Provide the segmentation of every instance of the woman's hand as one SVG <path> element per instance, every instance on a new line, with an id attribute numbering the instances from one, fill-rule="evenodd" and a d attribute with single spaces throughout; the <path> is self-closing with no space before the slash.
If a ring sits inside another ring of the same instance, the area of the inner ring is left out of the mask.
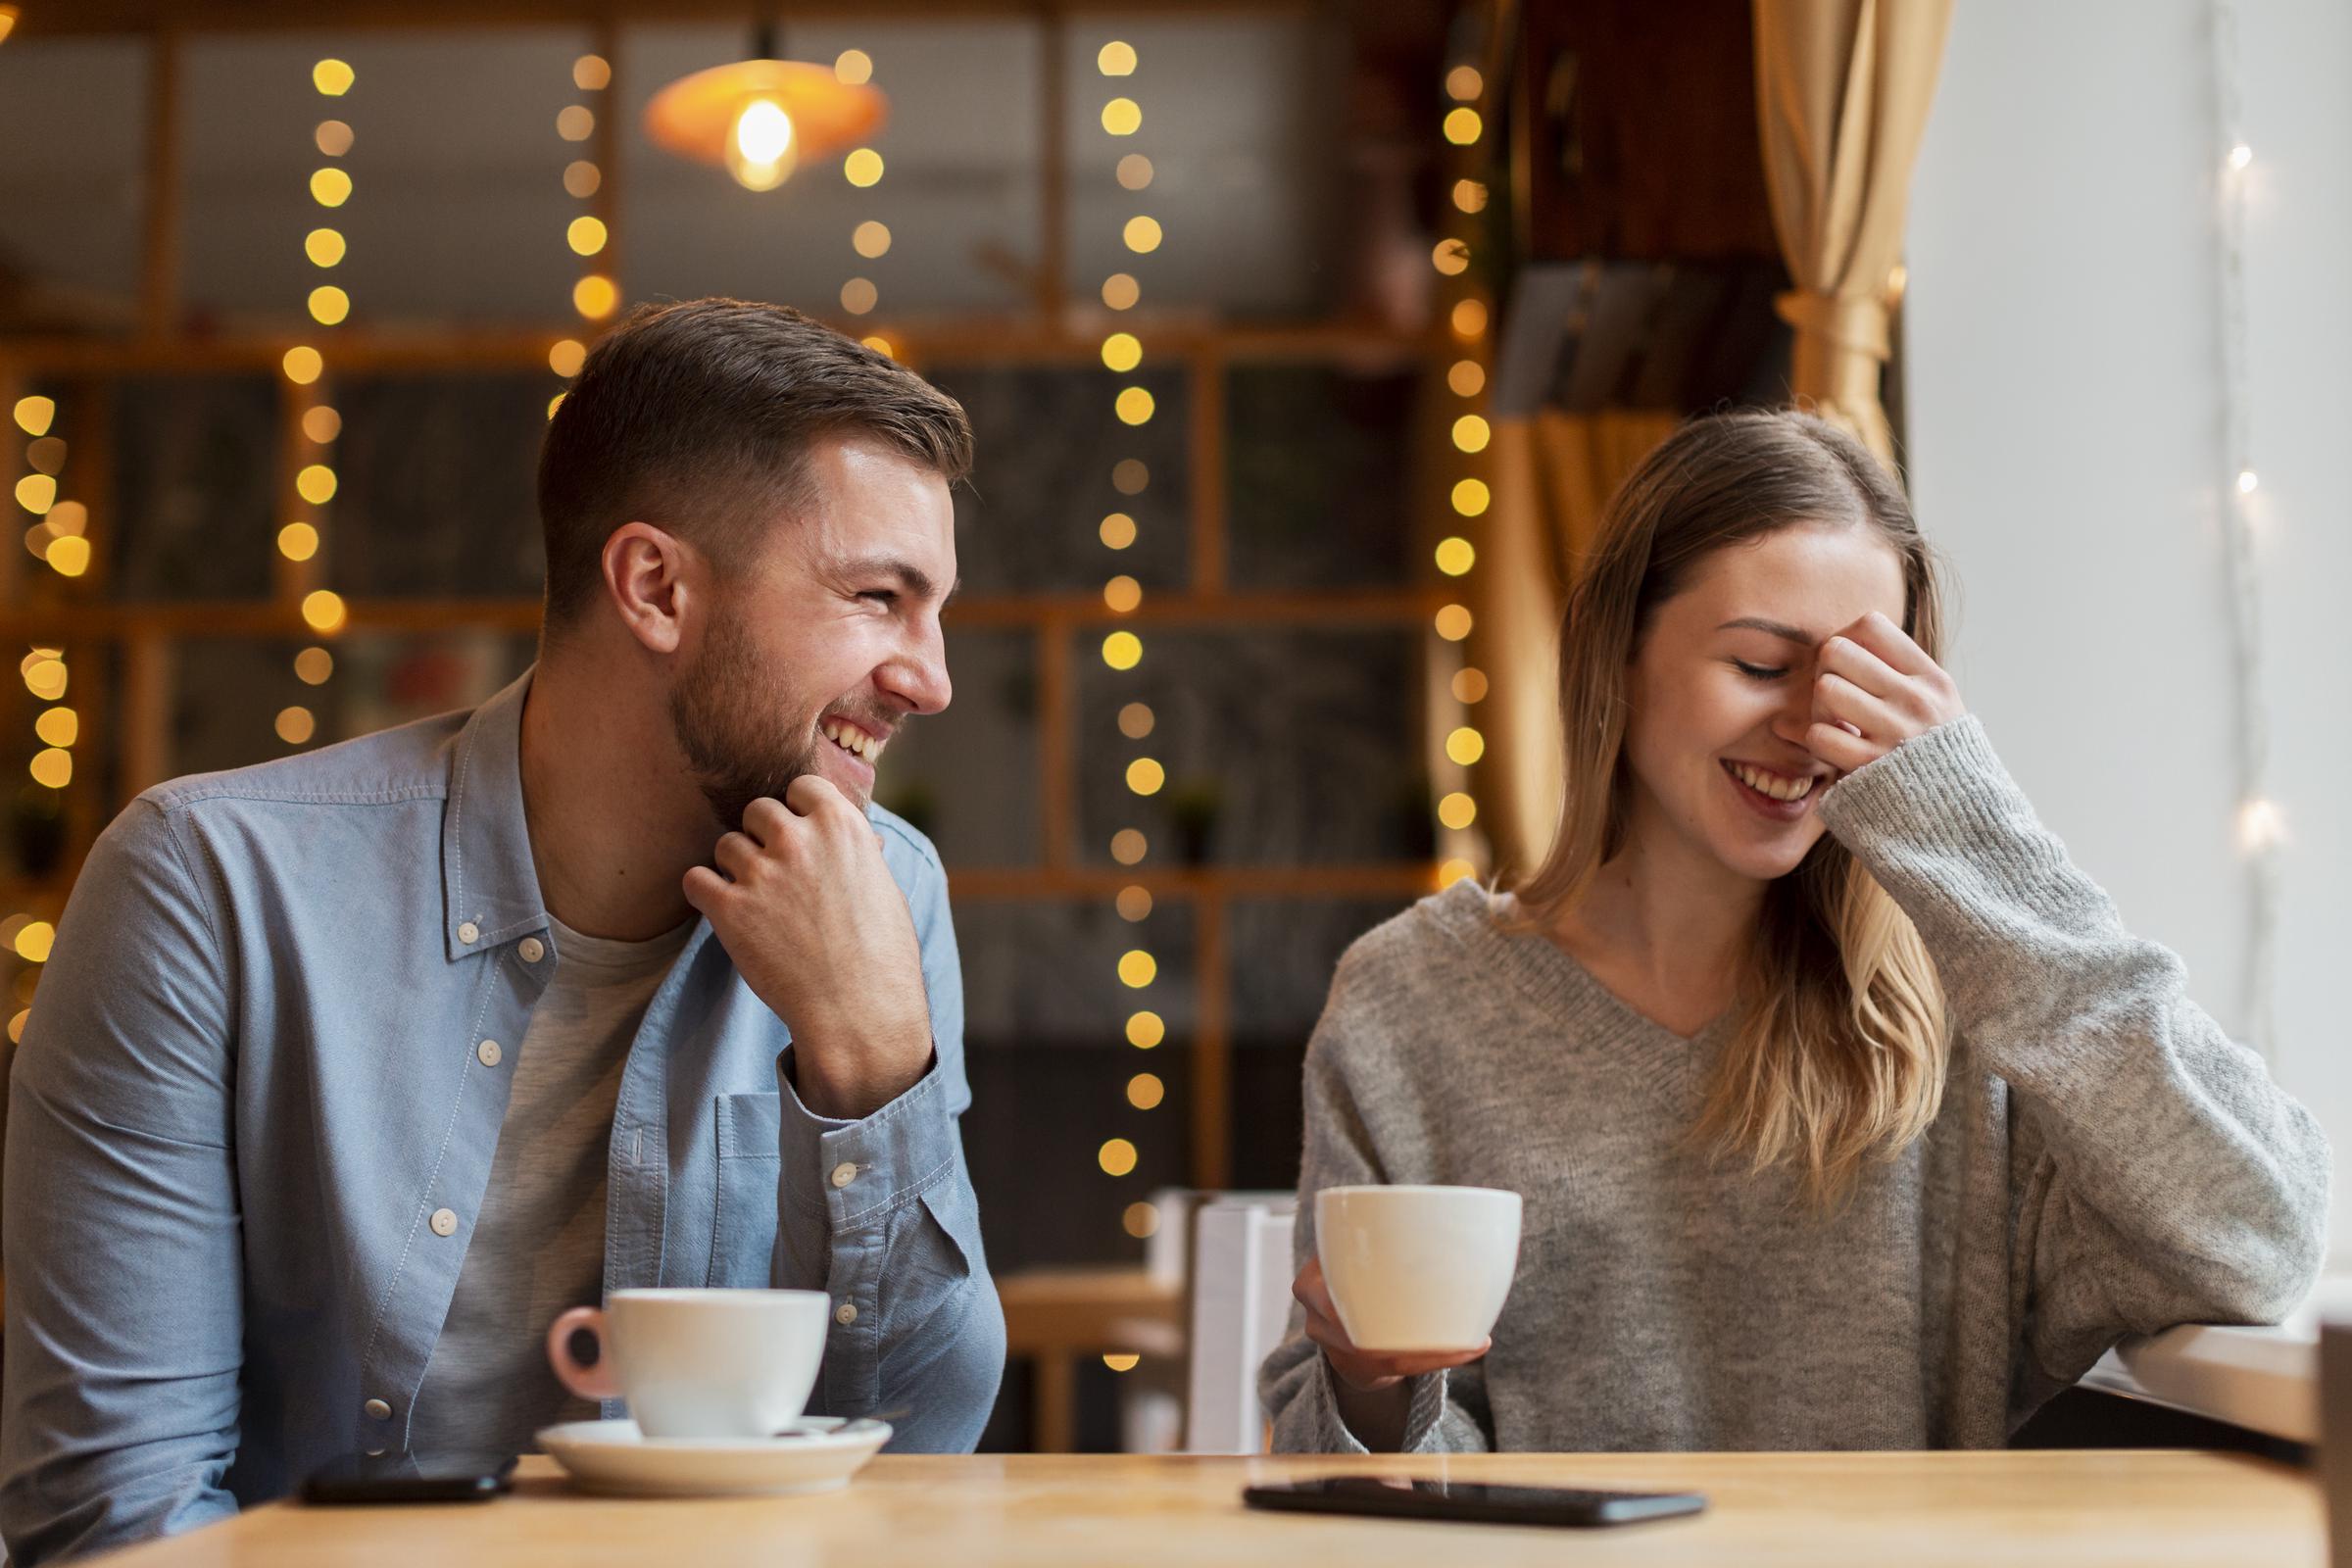
<path id="1" fill-rule="evenodd" d="M 1893 751 L 1901 743 L 1963 716 L 1967 710 L 1952 677 L 1895 623 L 1875 611 L 1821 644 L 1815 680 L 1813 718 L 1803 743 L 1815 757 L 1844 775 Z"/>
<path id="2" fill-rule="evenodd" d="M 1358 1350 L 1348 1339 L 1330 1297 L 1318 1258 L 1309 1258 L 1294 1283 L 1294 1295 L 1305 1310 L 1305 1335 L 1322 1348 L 1333 1369 L 1345 1385 L 1361 1393 L 1376 1393 L 1392 1389 L 1408 1377 L 1462 1365 L 1483 1358 L 1491 1345 L 1491 1339 L 1470 1351 L 1428 1353 L 1393 1353 Z"/>

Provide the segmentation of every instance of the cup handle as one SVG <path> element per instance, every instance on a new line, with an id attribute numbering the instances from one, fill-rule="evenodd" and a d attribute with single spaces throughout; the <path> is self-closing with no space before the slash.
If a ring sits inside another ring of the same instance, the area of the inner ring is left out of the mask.
<path id="1" fill-rule="evenodd" d="M 598 1307 L 582 1306 L 565 1310 L 551 1324 L 546 1343 L 548 1358 L 557 1377 L 571 1394 L 582 1398 L 601 1400 L 620 1397 L 621 1393 L 610 1353 L 605 1328 L 606 1313 Z M 593 1358 L 584 1360 L 573 1351 L 575 1339 L 586 1334 L 595 1349 Z"/>

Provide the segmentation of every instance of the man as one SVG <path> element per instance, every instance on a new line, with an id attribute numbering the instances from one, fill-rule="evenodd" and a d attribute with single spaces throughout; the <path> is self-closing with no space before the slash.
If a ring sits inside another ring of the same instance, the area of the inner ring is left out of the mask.
<path id="1" fill-rule="evenodd" d="M 962 998 L 943 873 L 928 841 L 869 801 L 874 762 L 904 720 L 949 703 L 939 613 L 956 579 L 951 491 L 971 460 L 963 411 L 909 371 L 788 309 L 711 299 L 640 312 L 598 345 L 549 428 L 538 478 L 548 564 L 545 625 L 537 667 L 480 708 L 259 766 L 150 789 L 101 836 L 78 882 L 14 1068 L 5 1177 L 6 1375 L 0 1394 L 0 1531 L 21 1565 L 192 1527 L 287 1491 L 321 1463 L 354 1450 L 515 1450 L 544 1423 L 576 1414 L 543 1360 L 542 1335 L 559 1310 L 630 1286 L 773 1286 L 827 1291 L 834 1317 L 813 1409 L 849 1414 L 896 1408 L 900 1448 L 969 1449 L 998 1390 L 1004 1342 L 959 1143 Z"/>

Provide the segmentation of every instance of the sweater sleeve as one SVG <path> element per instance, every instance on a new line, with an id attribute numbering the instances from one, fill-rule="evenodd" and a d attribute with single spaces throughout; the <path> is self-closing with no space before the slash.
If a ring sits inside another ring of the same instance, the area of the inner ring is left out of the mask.
<path id="1" fill-rule="evenodd" d="M 1294 1245 L 1294 1269 L 1314 1255 L 1314 1195 L 1328 1186 L 1382 1184 L 1420 1179 L 1388 1171 L 1380 1152 L 1376 1116 L 1397 1094 L 1410 1092 L 1407 1079 L 1378 1072 L 1378 1036 L 1359 1033 L 1367 1009 L 1352 1005 L 1353 965 L 1344 959 L 1306 1054 L 1303 1089 L 1304 1148 Z M 1320 1348 L 1304 1335 L 1304 1310 L 1294 1301 L 1286 1337 L 1268 1357 L 1259 1374 L 1259 1394 L 1272 1422 L 1272 1448 L 1278 1452 L 1368 1453 L 1369 1449 L 1345 1423 L 1332 1371 Z M 1491 1448 L 1481 1367 L 1476 1363 L 1413 1378 L 1403 1452 L 1484 1451 Z M 1373 1080 L 1360 1095 L 1357 1075 L 1370 1073 Z"/>
<path id="2" fill-rule="evenodd" d="M 2076 1379 L 2118 1338 L 2189 1322 L 2277 1322 L 2297 1304 L 2314 1283 L 2325 1251 L 2330 1151 L 2315 1120 L 2185 993 L 2185 964 L 2171 951 L 2129 934 L 2109 898 L 2069 859 L 1996 758 L 1978 720 L 1969 715 L 1912 740 L 1838 784 L 1821 803 L 1827 826 L 1862 860 L 1914 922 L 1942 978 L 1952 1029 L 2011 1091 L 2010 1227 L 2023 1407 Z"/>

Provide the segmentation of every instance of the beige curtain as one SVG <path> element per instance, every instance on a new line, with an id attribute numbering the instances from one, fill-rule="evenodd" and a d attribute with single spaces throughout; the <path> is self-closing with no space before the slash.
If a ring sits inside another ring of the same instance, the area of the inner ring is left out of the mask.
<path id="1" fill-rule="evenodd" d="M 1482 591 L 1476 653 L 1490 678 L 1489 694 L 1473 712 L 1489 742 L 1481 779 L 1482 811 L 1496 866 L 1508 872 L 1530 870 L 1547 848 L 1556 824 L 1561 795 L 1561 745 L 1557 710 L 1557 637 L 1566 592 L 1577 563 L 1594 541 L 1606 503 L 1620 482 L 1681 420 L 1675 413 L 1622 410 L 1575 416 L 1545 409 L 1530 419 L 1499 419 L 1494 428 L 1491 524 L 1476 579 Z"/>
<path id="2" fill-rule="evenodd" d="M 1911 173 L 1930 109 L 1952 9 L 1951 0 L 1753 0 L 1762 152 L 1778 237 L 1796 286 L 1778 300 L 1779 313 L 1796 329 L 1791 388 L 1827 417 L 1856 433 L 1892 468 L 1892 440 L 1880 395 L 1882 366 L 1887 358 L 1890 276 L 1900 258 Z"/>

